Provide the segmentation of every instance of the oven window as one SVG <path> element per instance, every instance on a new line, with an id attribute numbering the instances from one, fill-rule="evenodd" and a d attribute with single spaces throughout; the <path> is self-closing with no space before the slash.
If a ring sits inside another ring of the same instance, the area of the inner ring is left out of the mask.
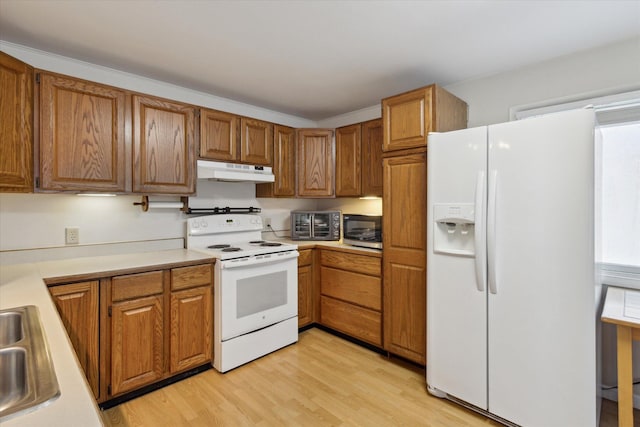
<path id="1" fill-rule="evenodd" d="M 238 319 L 247 316 L 266 311 L 273 308 L 286 305 L 287 301 L 287 270 L 237 280 L 237 300 L 236 314 Z"/>

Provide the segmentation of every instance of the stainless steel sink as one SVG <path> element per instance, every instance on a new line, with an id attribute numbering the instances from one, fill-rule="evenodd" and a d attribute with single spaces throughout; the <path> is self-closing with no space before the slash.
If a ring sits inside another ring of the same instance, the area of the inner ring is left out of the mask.
<path id="1" fill-rule="evenodd" d="M 48 347 L 43 331 L 38 309 L 34 306 L 24 306 L 0 311 L 0 421 L 37 408 L 47 404 L 59 396 L 60 392 Z"/>

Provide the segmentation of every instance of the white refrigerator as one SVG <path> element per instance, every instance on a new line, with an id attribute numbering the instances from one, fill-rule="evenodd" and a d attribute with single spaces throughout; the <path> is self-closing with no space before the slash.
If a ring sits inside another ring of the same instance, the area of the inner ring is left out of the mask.
<path id="1" fill-rule="evenodd" d="M 596 302 L 594 256 L 594 139 L 595 115 L 592 109 L 581 109 L 495 125 L 428 135 L 427 389 L 436 396 L 447 397 L 520 426 L 596 427 Z"/>

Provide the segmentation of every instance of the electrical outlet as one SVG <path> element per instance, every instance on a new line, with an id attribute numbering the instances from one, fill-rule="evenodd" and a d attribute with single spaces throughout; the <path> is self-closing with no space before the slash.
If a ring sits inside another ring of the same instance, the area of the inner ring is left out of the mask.
<path id="1" fill-rule="evenodd" d="M 79 227 L 66 227 L 65 230 L 65 244 L 79 244 Z"/>
<path id="2" fill-rule="evenodd" d="M 263 227 L 268 230 L 269 229 L 271 228 L 271 218 L 264 218 L 263 223 Z"/>

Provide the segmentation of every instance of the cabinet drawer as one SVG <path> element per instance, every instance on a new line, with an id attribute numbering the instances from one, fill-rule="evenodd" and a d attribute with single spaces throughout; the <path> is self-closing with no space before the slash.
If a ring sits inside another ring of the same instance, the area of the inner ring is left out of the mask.
<path id="1" fill-rule="evenodd" d="M 307 249 L 303 250 L 299 250 L 298 266 L 310 265 L 312 262 L 312 249 Z"/>
<path id="2" fill-rule="evenodd" d="M 171 270 L 171 291 L 176 290 L 189 288 L 193 287 L 211 285 L 212 283 L 212 268 L 211 264 L 205 264 L 203 265 L 175 268 Z"/>
<path id="3" fill-rule="evenodd" d="M 321 269 L 321 294 L 326 295 L 363 306 L 369 308 L 380 311 L 382 307 L 381 292 L 381 279 L 379 278 L 323 266 Z"/>
<path id="4" fill-rule="evenodd" d="M 377 257 L 373 257 L 361 255 L 349 254 L 336 251 L 325 250 L 321 250 L 321 264 L 327 266 L 375 276 L 381 276 L 381 259 Z"/>
<path id="5" fill-rule="evenodd" d="M 113 277 L 112 282 L 112 300 L 113 302 L 136 298 L 146 296 L 163 293 L 163 271 L 148 272 L 130 275 Z"/>
<path id="6" fill-rule="evenodd" d="M 330 327 L 367 342 L 380 346 L 382 345 L 381 318 L 381 313 L 340 301 L 334 299 L 329 297 L 321 296 L 321 323 L 326 326 Z"/>

